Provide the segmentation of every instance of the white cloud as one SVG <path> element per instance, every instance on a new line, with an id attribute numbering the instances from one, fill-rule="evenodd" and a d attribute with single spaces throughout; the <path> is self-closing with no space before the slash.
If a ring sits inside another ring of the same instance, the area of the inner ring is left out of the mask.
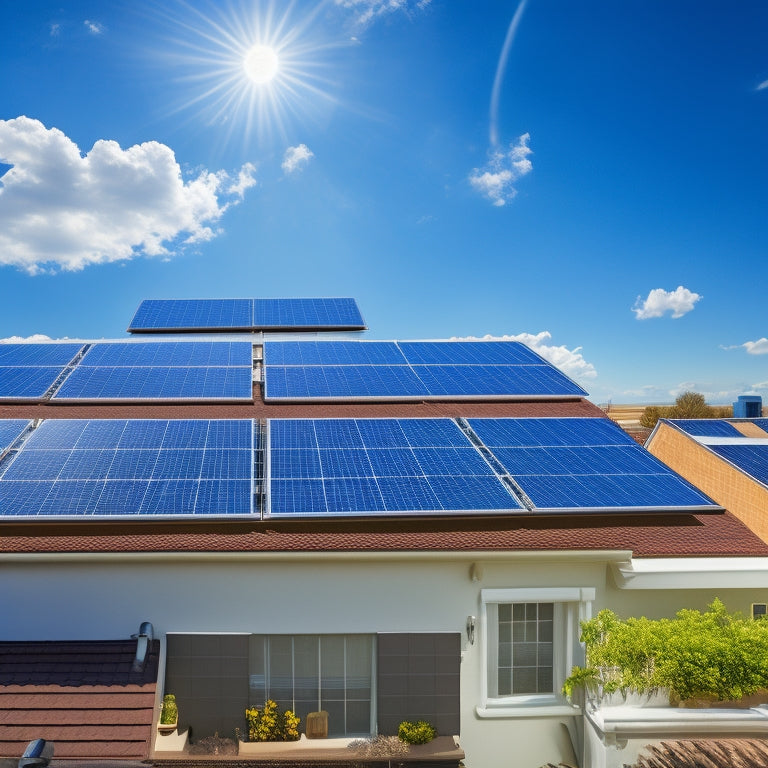
<path id="1" fill-rule="evenodd" d="M 661 317 L 667 312 L 671 312 L 673 318 L 679 318 L 692 310 L 694 306 L 702 297 L 698 294 L 690 291 L 682 286 L 670 292 L 660 288 L 651 290 L 644 302 L 639 295 L 632 310 L 638 320 Z"/>
<path id="2" fill-rule="evenodd" d="M 408 13 L 414 10 L 422 10 L 431 4 L 431 0 L 335 0 L 335 5 L 353 12 L 355 23 L 361 26 L 366 26 L 379 18 L 397 11 L 402 11 Z"/>
<path id="3" fill-rule="evenodd" d="M 759 91 L 768 88 L 768 80 L 764 80 L 764 81 L 757 85 L 755 89 Z"/>
<path id="4" fill-rule="evenodd" d="M 52 341 L 51 337 L 43 334 L 34 334 L 27 337 L 13 336 L 5 338 L 0 338 L 0 344 L 7 343 L 36 343 Z"/>
<path id="5" fill-rule="evenodd" d="M 764 337 L 756 341 L 748 341 L 739 346 L 745 348 L 748 354 L 757 355 L 768 354 L 768 338 Z"/>
<path id="6" fill-rule="evenodd" d="M 85 19 L 84 24 L 88 32 L 95 35 L 99 35 L 104 32 L 104 28 L 102 24 L 98 22 Z"/>
<path id="7" fill-rule="evenodd" d="M 469 181 L 473 188 L 485 196 L 496 206 L 503 206 L 515 197 L 518 191 L 512 186 L 518 179 L 532 171 L 532 163 L 528 157 L 532 152 L 528 145 L 530 134 L 526 133 L 519 137 L 517 144 L 511 144 L 508 151 L 493 150 L 490 154 L 489 160 L 483 168 L 474 168 L 469 177 Z"/>
<path id="8" fill-rule="evenodd" d="M 61 29 L 61 25 L 58 23 L 52 23 L 50 26 L 50 35 L 53 36 L 58 36 L 60 33 Z"/>
<path id="9" fill-rule="evenodd" d="M 586 361 L 582 354 L 580 346 L 570 350 L 565 345 L 557 346 L 548 345 L 545 342 L 551 339 L 551 332 L 543 331 L 536 334 L 523 333 L 511 335 L 494 336 L 489 334 L 482 337 L 479 340 L 492 340 L 515 341 L 523 343 L 572 378 L 579 380 L 592 379 L 597 378 L 597 372 L 593 364 Z M 478 337 L 469 336 L 467 337 L 457 337 L 453 340 L 478 340 Z"/>
<path id="10" fill-rule="evenodd" d="M 0 180 L 0 265 L 14 265 L 32 274 L 60 269 L 74 272 L 92 264 L 127 260 L 139 255 L 168 257 L 186 245 L 211 240 L 218 232 L 212 228 L 231 204 L 239 203 L 245 190 L 255 183 L 253 165 L 247 164 L 240 169 L 234 182 L 225 171 L 211 172 L 203 170 L 194 178 L 186 180 L 171 148 L 153 141 L 123 149 L 114 141 L 98 140 L 86 155 L 60 130 L 46 127 L 40 122 L 23 116 L 0 122 L 0 161 L 13 166 Z"/>
<path id="11" fill-rule="evenodd" d="M 287 173 L 292 173 L 305 167 L 314 154 L 304 143 L 294 147 L 287 147 L 282 164 L 282 169 Z"/>

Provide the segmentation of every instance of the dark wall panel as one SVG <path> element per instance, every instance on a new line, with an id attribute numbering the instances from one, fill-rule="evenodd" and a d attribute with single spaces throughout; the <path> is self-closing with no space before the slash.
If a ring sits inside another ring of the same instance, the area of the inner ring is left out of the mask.
<path id="1" fill-rule="evenodd" d="M 379 734 L 394 735 L 403 720 L 426 720 L 436 728 L 439 735 L 459 735 L 460 721 L 460 633 L 386 633 L 377 635 L 377 714 Z"/>
<path id="2" fill-rule="evenodd" d="M 191 727 L 191 738 L 195 741 L 218 732 L 221 737 L 234 737 L 235 728 L 245 729 L 245 710 L 248 705 L 248 635 L 200 635 L 168 634 L 167 639 L 166 674 L 165 691 L 176 695 L 179 712 L 179 731 Z"/>

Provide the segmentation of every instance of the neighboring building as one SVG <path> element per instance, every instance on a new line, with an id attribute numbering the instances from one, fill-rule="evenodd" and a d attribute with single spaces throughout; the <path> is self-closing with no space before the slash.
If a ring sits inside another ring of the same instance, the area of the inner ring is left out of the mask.
<path id="1" fill-rule="evenodd" d="M 721 419 L 660 420 L 646 443 L 646 448 L 673 469 L 735 515 L 764 541 L 768 541 L 768 418 L 738 419 Z M 748 404 L 761 411 L 760 398 L 751 398 Z"/>
<path id="2" fill-rule="evenodd" d="M 468 768 L 528 768 L 586 757 L 598 766 L 580 707 L 563 700 L 559 689 L 572 664 L 583 662 L 578 621 L 607 606 L 624 615 L 670 616 L 682 607 L 703 608 L 717 595 L 734 611 L 768 600 L 768 546 L 722 506 L 670 471 L 605 417 L 580 387 L 523 345 L 512 342 L 377 342 L 355 336 L 365 325 L 351 300 L 144 301 L 130 331 L 160 334 L 108 342 L 0 346 L 0 612 L 3 616 L 0 691 L 9 713 L 0 725 L 0 745 L 15 757 L 33 722 L 39 736 L 52 738 L 61 758 L 184 759 L 182 736 L 150 736 L 164 691 L 177 695 L 180 732 L 195 741 L 244 729 L 244 709 L 270 697 L 300 713 L 329 712 L 329 736 L 349 739 L 396 732 L 400 720 L 427 719 L 443 739 L 420 757 L 455 766 L 463 754 Z M 18 697 L 45 693 L 47 709 L 88 685 L 155 697 L 152 723 L 141 705 L 113 698 L 112 727 L 125 720 L 130 747 L 100 751 L 82 727 L 92 702 L 74 720 L 71 738 L 46 715 L 22 715 Z M 130 637 L 141 627 L 135 646 L 147 665 L 140 681 L 124 665 L 116 676 L 65 675 L 67 642 L 85 650 Z M 22 652 L 44 643 L 53 658 L 38 676 L 12 677 L 10 667 Z M 622 765 L 636 758 L 609 737 L 602 765 Z M 282 760 L 317 758 L 327 747 L 310 741 Z"/>

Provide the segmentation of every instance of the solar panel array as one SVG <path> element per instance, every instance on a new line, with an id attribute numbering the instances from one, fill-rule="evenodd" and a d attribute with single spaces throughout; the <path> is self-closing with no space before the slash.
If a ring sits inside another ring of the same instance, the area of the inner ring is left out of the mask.
<path id="1" fill-rule="evenodd" d="M 91 346 L 80 362 L 54 394 L 53 400 L 153 400 L 252 400 L 252 345 L 248 342 L 200 342 L 97 343 Z"/>
<path id="2" fill-rule="evenodd" d="M 751 420 L 754 424 L 767 433 L 768 433 L 768 418 L 757 418 Z"/>
<path id="3" fill-rule="evenodd" d="M 186 331 L 250 331 L 287 329 L 326 330 L 330 329 L 359 330 L 366 328 L 354 298 L 312 298 L 298 299 L 290 298 L 247 299 L 151 299 L 142 301 L 127 330 L 134 333 Z"/>
<path id="4" fill-rule="evenodd" d="M 68 365 L 77 355 L 82 348 L 82 344 L 70 343 L 26 343 L 18 344 L 0 344 L 0 399 L 40 399 L 50 389 Z"/>
<path id="5" fill-rule="evenodd" d="M 600 510 L 643 508 L 706 508 L 717 509 L 707 497 L 672 471 L 631 439 L 624 431 L 607 419 L 585 418 L 523 418 L 519 419 L 470 419 L 469 424 L 483 443 L 489 448 L 529 499 L 536 510 L 551 509 Z"/>
<path id="6" fill-rule="evenodd" d="M 743 434 L 732 424 L 726 420 L 718 419 L 676 419 L 671 422 L 679 428 L 691 436 L 710 437 L 743 437 Z"/>
<path id="7" fill-rule="evenodd" d="M 441 398 L 573 397 L 586 395 L 585 391 L 561 372 L 519 342 L 473 342 L 264 341 L 264 397 L 266 401 L 291 400 L 331 401 L 336 400 L 415 400 Z"/>
<path id="8" fill-rule="evenodd" d="M 451 419 L 298 419 L 269 421 L 269 476 L 268 513 L 273 517 L 333 516 L 350 514 L 381 515 L 415 512 L 447 512 L 520 509 L 520 505 L 496 476 L 490 466 Z"/>
<path id="9" fill-rule="evenodd" d="M 3 465 L 0 477 L 0 508 L 2 515 L 22 517 L 55 516 L 192 516 L 247 515 L 252 513 L 253 425 L 252 420 L 45 420 L 36 428 L 13 459 Z"/>
<path id="10" fill-rule="evenodd" d="M 447 419 L 371 419 L 272 419 L 267 421 L 266 461 L 261 460 L 261 422 L 250 420 L 96 420 L 66 419 L 44 420 L 36 427 L 26 420 L 0 420 L 0 454 L 19 439 L 20 449 L 7 454 L 0 463 L 0 515 L 13 517 L 188 516 L 248 515 L 261 512 L 254 505 L 254 489 L 263 489 L 267 516 L 290 519 L 319 517 L 478 513 L 543 513 L 657 510 L 720 511 L 712 502 L 645 451 L 608 420 L 596 418 Z M 766 444 L 760 452 L 741 451 L 735 458 L 754 455 L 753 475 L 766 482 Z M 715 446 L 728 459 L 736 449 L 756 446 Z"/>

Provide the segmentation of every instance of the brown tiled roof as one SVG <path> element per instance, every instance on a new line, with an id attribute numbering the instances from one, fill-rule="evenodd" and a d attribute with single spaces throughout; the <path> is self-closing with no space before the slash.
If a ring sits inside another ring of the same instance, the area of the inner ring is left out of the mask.
<path id="1" fill-rule="evenodd" d="M 297 403 L 265 404 L 261 399 L 251 404 L 115 404 L 65 404 L 56 402 L 4 404 L 0 405 L 0 418 L 83 418 L 88 419 L 111 418 L 205 419 L 228 418 L 355 418 L 484 417 L 524 417 L 528 416 L 553 417 L 581 416 L 604 417 L 604 412 L 586 399 L 561 400 L 487 401 L 435 401 L 375 403 Z"/>
<path id="2" fill-rule="evenodd" d="M 0 642 L 0 757 L 20 757 L 29 742 L 39 737 L 54 742 L 56 758 L 147 758 L 151 736 L 158 664 L 159 641 L 153 641 L 144 670 L 136 672 L 131 670 L 136 648 L 136 640 L 120 641 L 48 642 Z"/>
<path id="3" fill-rule="evenodd" d="M 631 768 L 768 768 L 768 741 L 761 739 L 699 739 L 695 740 L 666 741 L 656 746 L 646 746 L 646 754 L 640 756 Z"/>
<path id="4" fill-rule="evenodd" d="M 504 516 L 473 518 L 404 520 L 370 519 L 295 524 L 265 523 L 201 523 L 187 522 L 147 524 L 111 523 L 76 523 L 53 525 L 4 526 L 0 540 L 0 554 L 46 553 L 205 552 L 249 552 L 253 553 L 306 552 L 478 551 L 629 550 L 639 557 L 688 556 L 768 556 L 768 546 L 730 513 L 712 515 L 597 515 L 570 517 Z"/>

